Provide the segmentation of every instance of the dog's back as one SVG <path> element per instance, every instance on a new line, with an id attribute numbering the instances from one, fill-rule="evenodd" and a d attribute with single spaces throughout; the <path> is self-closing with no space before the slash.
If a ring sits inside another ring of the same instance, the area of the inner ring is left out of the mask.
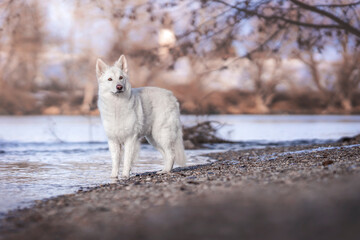
<path id="1" fill-rule="evenodd" d="M 144 87 L 140 88 L 132 89 L 134 95 L 140 98 L 145 118 L 151 118 L 144 121 L 150 121 L 154 124 L 165 124 L 170 121 L 171 121 L 173 117 L 178 120 L 180 115 L 179 110 L 179 105 L 176 98 L 174 96 L 171 91 L 166 90 L 161 88 L 153 87 Z M 177 120 L 176 125 L 180 124 Z"/>

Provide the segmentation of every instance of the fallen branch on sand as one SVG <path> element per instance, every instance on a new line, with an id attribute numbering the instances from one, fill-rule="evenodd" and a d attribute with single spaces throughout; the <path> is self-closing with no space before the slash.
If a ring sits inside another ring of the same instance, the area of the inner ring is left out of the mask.
<path id="1" fill-rule="evenodd" d="M 192 126 L 183 126 L 183 136 L 184 144 L 186 149 L 190 149 L 203 148 L 203 144 L 210 143 L 232 143 L 234 142 L 230 141 L 220 138 L 217 136 L 217 132 L 223 125 L 218 122 L 212 121 L 205 121 L 203 122 L 197 123 L 196 125 Z"/>

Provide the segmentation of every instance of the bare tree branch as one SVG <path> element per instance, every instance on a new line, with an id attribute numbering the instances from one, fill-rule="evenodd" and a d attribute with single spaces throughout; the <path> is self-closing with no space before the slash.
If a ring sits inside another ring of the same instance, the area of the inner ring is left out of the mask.
<path id="1" fill-rule="evenodd" d="M 337 23 L 343 28 L 358 37 L 360 37 L 360 30 L 354 27 L 350 24 L 344 21 L 338 17 L 331 13 L 324 10 L 318 8 L 314 6 L 310 5 L 307 4 L 297 0 L 289 0 L 292 2 L 296 5 L 300 7 L 309 11 L 315 12 L 332 20 Z"/>
<path id="2" fill-rule="evenodd" d="M 262 19 L 269 20 L 280 20 L 290 24 L 311 28 L 322 29 L 341 29 L 344 27 L 343 26 L 335 24 L 319 24 L 303 22 L 286 18 L 282 16 L 276 15 L 265 15 L 261 13 L 256 11 L 238 7 L 235 5 L 233 5 L 221 0 L 215 0 L 215 2 L 221 3 L 234 9 L 238 10 L 239 12 L 243 12 L 252 16 L 256 16 Z"/>
<path id="3" fill-rule="evenodd" d="M 263 48 L 280 33 L 280 30 L 278 29 L 274 32 L 260 44 L 255 48 L 251 50 L 243 55 L 235 58 L 231 60 L 232 61 L 228 63 L 223 65 L 220 67 L 206 71 L 199 73 L 199 75 L 202 75 L 207 74 L 212 72 L 221 70 L 226 69 L 232 64 L 239 60 L 240 59 L 247 58 L 251 59 L 251 55 L 258 51 L 259 51 Z"/>
<path id="4" fill-rule="evenodd" d="M 358 2 L 343 4 L 323 4 L 313 5 L 311 6 L 318 7 L 323 7 L 332 8 L 336 8 L 340 7 L 338 8 L 348 7 L 352 7 L 356 6 L 360 4 L 360 1 L 356 1 Z"/>

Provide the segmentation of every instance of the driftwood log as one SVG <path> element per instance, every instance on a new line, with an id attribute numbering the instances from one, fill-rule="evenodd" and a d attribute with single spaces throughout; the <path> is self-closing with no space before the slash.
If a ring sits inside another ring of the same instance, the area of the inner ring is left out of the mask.
<path id="1" fill-rule="evenodd" d="M 204 148 L 203 144 L 226 143 L 231 143 L 233 142 L 217 137 L 217 131 L 223 126 L 219 123 L 214 121 L 204 121 L 192 126 L 183 126 L 183 135 L 184 145 L 186 149 L 189 149 Z"/>

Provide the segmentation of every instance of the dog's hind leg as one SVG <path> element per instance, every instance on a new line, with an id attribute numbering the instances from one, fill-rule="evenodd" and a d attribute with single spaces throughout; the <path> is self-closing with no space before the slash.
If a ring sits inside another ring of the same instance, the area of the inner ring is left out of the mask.
<path id="1" fill-rule="evenodd" d="M 137 153 L 138 155 L 140 145 L 139 141 L 135 136 L 134 138 L 128 139 L 124 144 L 124 160 L 122 176 L 124 178 L 129 178 L 130 174 L 131 166 L 133 161 L 137 158 Z"/>
<path id="2" fill-rule="evenodd" d="M 157 173 L 166 173 L 171 171 L 172 170 L 175 158 L 175 154 L 173 149 L 170 146 L 171 144 L 167 142 L 163 143 L 165 142 L 158 141 L 151 135 L 147 135 L 146 138 L 150 144 L 156 148 L 161 154 L 163 158 L 164 162 L 164 166 L 163 170 L 162 170 Z"/>
<path id="3" fill-rule="evenodd" d="M 164 167 L 162 171 L 163 172 L 170 172 L 172 170 L 175 160 L 175 155 L 174 148 L 171 144 L 171 146 L 169 146 L 165 149 L 164 150 L 164 159 L 165 157 Z"/>
<path id="4" fill-rule="evenodd" d="M 110 153 L 111 153 L 112 165 L 111 177 L 113 178 L 117 178 L 119 170 L 121 158 L 122 158 L 121 149 L 121 145 L 116 141 L 110 140 L 110 138 L 108 142 Z"/>
<path id="5" fill-rule="evenodd" d="M 162 155 L 163 156 L 164 164 L 163 170 L 162 170 L 157 173 L 166 173 L 171 172 L 172 169 L 175 161 L 175 153 L 172 144 L 168 143 L 169 144 L 158 144 L 158 146 L 157 148 Z"/>

